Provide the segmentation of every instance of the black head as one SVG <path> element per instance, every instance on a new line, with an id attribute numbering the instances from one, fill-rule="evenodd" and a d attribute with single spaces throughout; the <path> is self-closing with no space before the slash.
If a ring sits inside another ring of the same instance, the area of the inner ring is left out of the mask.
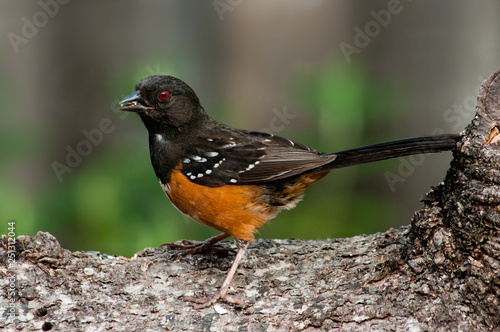
<path id="1" fill-rule="evenodd" d="M 135 92 L 130 95 L 120 102 L 121 110 L 135 112 L 139 114 L 149 131 L 167 130 L 165 128 L 178 128 L 186 126 L 199 120 L 207 117 L 194 91 L 185 83 L 181 80 L 171 76 L 161 75 L 157 75 L 144 78 L 135 86 Z"/>

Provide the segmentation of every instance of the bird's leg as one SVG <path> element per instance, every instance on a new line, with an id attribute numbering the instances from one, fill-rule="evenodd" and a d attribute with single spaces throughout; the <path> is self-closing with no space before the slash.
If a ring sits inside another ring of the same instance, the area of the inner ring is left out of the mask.
<path id="1" fill-rule="evenodd" d="M 202 298 L 186 297 L 184 299 L 191 302 L 199 303 L 200 304 L 195 306 L 195 309 L 199 309 L 207 307 L 213 304 L 220 299 L 226 300 L 228 302 L 241 305 L 245 302 L 243 300 L 232 296 L 227 294 L 228 289 L 231 282 L 233 278 L 239 264 L 245 252 L 248 247 L 249 242 L 241 239 L 236 239 L 235 242 L 238 248 L 238 251 L 230 268 L 220 288 L 216 293 L 211 296 Z"/>
<path id="2" fill-rule="evenodd" d="M 230 236 L 228 233 L 222 233 L 212 237 L 202 242 L 196 243 L 192 243 L 184 240 L 182 244 L 168 243 L 162 244 L 159 248 L 164 247 L 180 249 L 182 254 L 188 254 L 197 253 L 205 250 L 210 251 L 217 253 L 224 253 L 226 254 L 233 251 L 230 249 L 212 246 L 222 240 Z"/>

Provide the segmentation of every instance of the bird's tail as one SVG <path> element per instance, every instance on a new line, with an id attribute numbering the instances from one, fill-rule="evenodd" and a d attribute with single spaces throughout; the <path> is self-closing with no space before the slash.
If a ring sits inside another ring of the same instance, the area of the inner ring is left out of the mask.
<path id="1" fill-rule="evenodd" d="M 432 153 L 441 152 L 455 149 L 458 142 L 461 136 L 456 134 L 444 134 L 442 135 L 415 137 L 375 144 L 341 151 L 333 153 L 336 157 L 332 162 L 322 167 L 322 170 L 329 170 L 388 159 L 417 154 Z"/>

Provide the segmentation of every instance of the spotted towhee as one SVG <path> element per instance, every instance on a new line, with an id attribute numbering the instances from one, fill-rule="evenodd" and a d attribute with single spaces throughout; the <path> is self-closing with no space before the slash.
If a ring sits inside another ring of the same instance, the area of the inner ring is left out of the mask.
<path id="1" fill-rule="evenodd" d="M 205 112 L 193 90 L 181 80 L 170 76 L 150 76 L 140 81 L 135 88 L 135 92 L 121 101 L 121 109 L 138 113 L 148 131 L 151 161 L 157 177 L 167 196 L 178 210 L 198 222 L 218 230 L 223 233 L 198 244 L 174 245 L 183 248 L 185 253 L 192 253 L 207 249 L 216 250 L 211 245 L 230 236 L 234 237 L 238 251 L 231 267 L 218 292 L 206 298 L 186 298 L 199 304 L 200 308 L 208 306 L 223 298 L 232 303 L 241 303 L 241 300 L 227 294 L 229 285 L 249 242 L 254 240 L 254 234 L 257 229 L 284 209 L 291 209 L 301 200 L 303 192 L 312 184 L 323 178 L 333 169 L 409 155 L 450 150 L 455 148 L 458 135 L 445 135 L 410 138 L 371 145 L 333 153 L 323 153 L 307 146 L 285 138 L 264 133 L 235 129 L 211 119 Z"/>

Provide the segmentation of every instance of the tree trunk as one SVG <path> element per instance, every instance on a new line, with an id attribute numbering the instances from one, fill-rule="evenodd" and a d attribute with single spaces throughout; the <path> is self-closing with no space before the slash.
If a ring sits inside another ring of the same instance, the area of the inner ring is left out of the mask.
<path id="1" fill-rule="evenodd" d="M 476 117 L 466 129 L 444 181 L 425 195 L 423 208 L 415 213 L 411 226 L 378 234 L 320 241 L 284 240 L 258 240 L 252 244 L 239 268 L 231 289 L 233 294 L 248 299 L 243 307 L 222 302 L 201 310 L 194 310 L 191 304 L 181 300 L 184 295 L 203 295 L 217 290 L 234 256 L 221 256 L 211 253 L 182 256 L 174 249 L 145 249 L 130 259 L 91 252 L 72 252 L 62 248 L 51 234 L 40 232 L 35 237 L 21 236 L 16 239 L 5 236 L 0 250 L 2 285 L 0 330 L 114 331 L 165 330 L 236 331 L 321 330 L 364 331 L 500 331 L 500 154 L 497 143 L 500 138 L 500 70 L 483 84 L 478 101 Z"/>

